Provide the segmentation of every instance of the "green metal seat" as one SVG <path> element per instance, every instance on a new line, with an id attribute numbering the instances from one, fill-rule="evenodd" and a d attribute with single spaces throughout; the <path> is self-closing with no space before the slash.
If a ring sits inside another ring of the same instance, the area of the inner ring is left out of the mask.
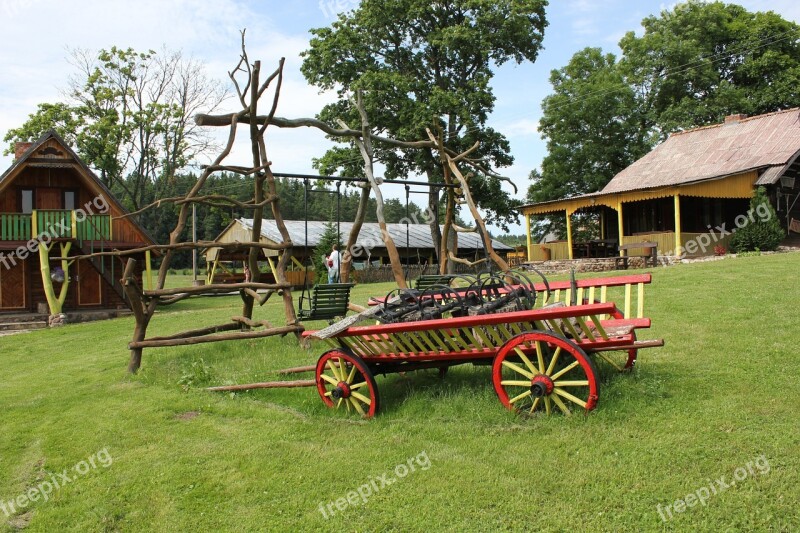
<path id="1" fill-rule="evenodd" d="M 338 283 L 336 284 L 322 284 L 316 285 L 312 288 L 310 297 L 301 296 L 300 303 L 300 308 L 298 316 L 299 320 L 331 320 L 335 318 L 345 316 L 348 309 L 351 288 L 355 285 L 352 283 Z M 309 309 L 303 309 L 303 300 L 309 300 Z"/>

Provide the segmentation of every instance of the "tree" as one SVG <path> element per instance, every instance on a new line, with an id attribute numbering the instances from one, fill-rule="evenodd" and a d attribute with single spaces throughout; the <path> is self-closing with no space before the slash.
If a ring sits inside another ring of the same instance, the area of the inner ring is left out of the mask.
<path id="1" fill-rule="evenodd" d="M 508 142 L 502 134 L 486 126 L 487 116 L 495 104 L 490 82 L 493 75 L 491 67 L 510 61 L 535 61 L 541 46 L 545 25 L 545 0 L 458 0 L 450 2 L 414 0 L 363 0 L 357 9 L 342 15 L 329 27 L 314 29 L 310 47 L 304 54 L 302 72 L 309 81 L 324 90 L 337 89 L 340 100 L 323 108 L 318 118 L 333 125 L 338 118 L 352 124 L 361 122 L 358 112 L 347 99 L 358 90 L 362 90 L 364 107 L 377 133 L 407 140 L 427 139 L 425 128 L 441 128 L 445 135 L 444 144 L 456 152 L 464 151 L 478 140 L 481 144 L 474 157 L 485 160 L 487 166 L 503 167 L 512 164 Z M 442 170 L 437 154 L 431 149 L 404 151 L 375 144 L 375 161 L 385 165 L 387 178 L 404 177 L 411 173 L 424 174 L 430 182 L 441 182 Z M 515 204 L 501 188 L 501 180 L 492 176 L 476 176 L 471 183 L 481 184 L 476 199 L 488 213 L 487 220 L 502 225 L 516 219 Z M 354 143 L 326 153 L 317 163 L 329 172 L 340 169 L 364 176 L 364 167 Z M 438 191 L 432 190 L 427 204 L 434 212 L 439 203 Z M 439 243 L 439 226 L 434 223 L 431 228 L 435 243 Z"/>
<path id="2" fill-rule="evenodd" d="M 226 92 L 219 83 L 206 77 L 201 63 L 183 57 L 180 52 L 141 52 L 113 47 L 95 54 L 82 50 L 72 50 L 71 60 L 77 72 L 68 85 L 66 102 L 40 104 L 36 112 L 19 128 L 9 130 L 4 138 L 13 150 L 14 141 L 33 141 L 48 129 L 54 129 L 75 146 L 80 157 L 97 171 L 102 181 L 122 198 L 127 207 L 137 210 L 143 205 L 164 196 L 178 172 L 189 162 L 214 147 L 210 135 L 196 126 L 191 118 L 200 110 L 214 111 L 226 97 Z"/>
<path id="3" fill-rule="evenodd" d="M 539 128 L 547 142 L 548 154 L 543 160 L 541 174 L 535 170 L 530 176 L 534 182 L 529 191 L 529 200 L 534 202 L 566 197 L 600 190 L 617 173 L 646 152 L 646 143 L 637 142 L 638 120 L 634 92 L 626 83 L 618 68 L 613 54 L 603 54 L 599 48 L 587 48 L 574 55 L 566 67 L 551 72 L 550 80 L 555 92 L 543 100 L 543 113 Z"/>
<path id="4" fill-rule="evenodd" d="M 759 114 L 800 106 L 800 41 L 797 37 L 800 26 L 773 13 L 752 13 L 740 6 L 718 2 L 688 1 L 643 20 L 644 35 L 628 32 L 619 44 L 624 54 L 618 59 L 597 49 L 585 49 L 575 54 L 567 66 L 551 73 L 554 93 L 543 101 L 542 133 L 548 144 L 548 153 L 543 162 L 541 172 L 532 171 L 528 200 L 534 202 L 552 200 L 601 189 L 615 174 L 633 162 L 674 131 L 723 122 L 725 116 L 734 113 Z"/>

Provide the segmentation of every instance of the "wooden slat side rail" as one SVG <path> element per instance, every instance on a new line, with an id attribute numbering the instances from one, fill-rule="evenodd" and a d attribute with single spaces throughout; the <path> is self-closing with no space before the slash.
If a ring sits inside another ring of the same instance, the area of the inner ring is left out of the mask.
<path id="1" fill-rule="evenodd" d="M 586 298 L 590 302 L 599 301 L 605 303 L 609 298 L 609 288 L 622 288 L 623 292 L 618 294 L 623 304 L 623 309 L 619 312 L 626 318 L 634 318 L 633 311 L 636 310 L 635 318 L 644 318 L 644 285 L 652 283 L 652 277 L 650 273 L 637 275 L 587 279 L 580 280 L 576 283 L 578 290 L 577 301 L 582 303 Z M 546 289 L 544 283 L 536 283 L 535 287 L 540 297 L 536 300 L 543 306 L 549 304 L 562 302 L 570 305 L 572 288 L 569 281 L 550 282 L 550 298 L 545 301 Z M 635 300 L 633 290 L 634 286 L 636 287 Z M 597 297 L 598 287 L 600 295 Z"/>
<path id="2" fill-rule="evenodd" d="M 473 328 L 483 326 L 493 326 L 498 324 L 521 323 L 531 323 L 538 321 L 582 316 L 611 314 L 616 309 L 613 303 L 598 303 L 569 307 L 561 307 L 510 312 L 506 313 L 438 319 L 410 322 L 350 327 L 336 336 L 371 335 L 388 335 L 394 333 L 420 331 L 455 329 L 465 327 Z M 316 331 L 304 331 L 302 337 L 313 337 Z"/>

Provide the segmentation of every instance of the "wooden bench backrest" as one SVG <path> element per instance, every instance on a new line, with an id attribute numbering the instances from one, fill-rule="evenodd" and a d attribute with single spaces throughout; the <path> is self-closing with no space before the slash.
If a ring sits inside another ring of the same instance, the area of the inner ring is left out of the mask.
<path id="1" fill-rule="evenodd" d="M 429 288 L 435 285 L 442 285 L 449 286 L 451 279 L 451 277 L 447 275 L 422 275 L 417 278 L 415 286 L 419 290 L 424 290 Z"/>
<path id="2" fill-rule="evenodd" d="M 309 312 L 301 314 L 303 318 L 318 319 L 326 319 L 345 316 L 347 312 L 349 303 L 350 291 L 354 284 L 322 284 L 313 286 Z"/>

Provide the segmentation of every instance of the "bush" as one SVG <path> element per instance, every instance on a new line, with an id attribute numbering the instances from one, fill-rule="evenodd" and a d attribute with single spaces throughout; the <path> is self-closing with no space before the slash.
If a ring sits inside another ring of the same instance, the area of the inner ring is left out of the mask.
<path id="1" fill-rule="evenodd" d="M 770 203 L 764 189 L 759 187 L 750 203 L 750 211 L 747 216 L 755 219 L 737 229 L 730 241 L 731 250 L 737 253 L 752 251 L 771 251 L 776 249 L 785 235 L 776 212 Z"/>

